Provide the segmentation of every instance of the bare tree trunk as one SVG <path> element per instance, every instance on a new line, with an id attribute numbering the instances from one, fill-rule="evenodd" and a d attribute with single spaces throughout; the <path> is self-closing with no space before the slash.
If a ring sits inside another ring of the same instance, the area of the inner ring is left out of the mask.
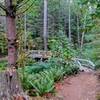
<path id="1" fill-rule="evenodd" d="M 12 16 L 7 16 L 6 19 L 7 30 L 8 44 L 8 61 L 9 67 L 13 67 L 11 68 L 16 67 L 17 55 L 16 41 L 16 29 L 15 18 L 11 17 Z"/>
<path id="2" fill-rule="evenodd" d="M 78 43 L 78 47 L 80 47 L 80 34 L 79 21 L 79 16 L 77 14 L 77 35 Z"/>
<path id="3" fill-rule="evenodd" d="M 24 39 L 25 39 L 24 42 L 24 47 L 26 50 L 27 40 L 27 36 L 26 23 L 26 14 L 25 12 L 24 19 L 24 32 L 25 32 L 24 36 L 25 34 Z"/>
<path id="4" fill-rule="evenodd" d="M 85 32 L 82 32 L 81 43 L 81 51 L 83 49 L 84 39 Z"/>
<path id="5" fill-rule="evenodd" d="M 68 31 L 69 36 L 69 40 L 71 43 L 71 8 L 70 10 L 71 6 L 70 8 L 70 2 L 72 1 L 69 0 L 69 33 Z"/>
<path id="6" fill-rule="evenodd" d="M 86 16 L 87 16 L 86 14 L 84 18 L 83 29 L 84 29 L 82 33 L 81 40 L 81 50 L 82 52 L 84 41 L 85 32 L 86 22 Z"/>
<path id="7" fill-rule="evenodd" d="M 43 34 L 44 44 L 44 50 L 48 51 L 47 50 L 47 22 L 48 18 L 47 11 L 47 2 L 49 1 L 45 0 L 44 1 L 44 25 L 43 30 L 44 30 Z"/>

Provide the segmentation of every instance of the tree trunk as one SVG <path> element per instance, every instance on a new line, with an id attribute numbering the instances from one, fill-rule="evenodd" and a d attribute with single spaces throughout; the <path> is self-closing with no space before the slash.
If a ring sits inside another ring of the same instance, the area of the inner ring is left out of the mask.
<path id="1" fill-rule="evenodd" d="M 20 82 L 19 83 L 18 79 L 17 75 L 18 77 L 16 70 L 15 72 L 13 68 L 13 71 L 10 75 L 9 71 L 5 72 L 1 72 L 0 75 L 0 100 L 21 100 L 19 99 L 15 99 L 20 97 L 19 96 L 23 95 L 23 93 Z M 23 100 L 24 100 L 24 99 L 20 99 Z M 21 97 L 23 98 L 23 96 Z"/>
<path id="2" fill-rule="evenodd" d="M 82 52 L 84 42 L 84 38 L 85 32 L 82 32 L 81 43 L 81 50 Z"/>
<path id="3" fill-rule="evenodd" d="M 11 17 L 12 16 L 7 16 L 6 19 L 7 31 L 8 45 L 8 61 L 9 67 L 13 67 L 11 68 L 16 67 L 17 56 L 17 52 L 16 39 L 16 29 L 15 18 Z"/>
<path id="4" fill-rule="evenodd" d="M 80 33 L 79 20 L 79 16 L 77 14 L 77 35 L 78 47 L 80 47 Z"/>
<path id="5" fill-rule="evenodd" d="M 69 1 L 69 33 L 68 31 L 69 35 L 69 40 L 71 43 L 71 9 L 70 4 L 70 0 Z"/>
<path id="6" fill-rule="evenodd" d="M 44 0 L 44 25 L 43 30 L 44 30 L 43 34 L 44 42 L 44 50 L 48 51 L 47 50 L 47 19 L 48 21 L 47 12 L 47 0 Z"/>
<path id="7" fill-rule="evenodd" d="M 26 21 L 26 14 L 25 12 L 24 19 L 24 31 L 25 33 L 24 40 L 25 38 L 24 43 L 24 47 L 26 50 L 27 40 L 27 34 L 26 23 L 27 19 Z"/>
<path id="8" fill-rule="evenodd" d="M 15 12 L 16 13 L 13 9 L 15 9 L 12 7 L 14 7 L 12 3 L 13 0 L 5 0 L 5 4 L 7 9 L 6 16 L 6 26 L 7 30 L 8 46 L 8 66 L 7 71 L 0 73 L 0 100 L 19 100 L 19 99 L 14 99 L 14 95 L 15 97 L 16 98 L 16 94 L 17 96 L 22 93 L 21 85 L 20 83 L 16 69 L 17 53 L 16 38 L 16 24 L 15 22 L 16 16 Z M 22 100 L 24 100 L 23 98 Z"/>
<path id="9" fill-rule="evenodd" d="M 87 15 L 85 15 L 84 20 L 83 26 L 83 30 L 81 38 L 81 50 L 82 52 L 84 41 L 85 31 L 86 23 L 86 19 Z"/>

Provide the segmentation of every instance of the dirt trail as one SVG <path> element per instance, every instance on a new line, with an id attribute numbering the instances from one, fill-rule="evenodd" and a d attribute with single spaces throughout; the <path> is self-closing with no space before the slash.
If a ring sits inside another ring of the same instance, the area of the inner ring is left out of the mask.
<path id="1" fill-rule="evenodd" d="M 98 87 L 98 83 L 96 75 L 93 73 L 81 73 L 75 76 L 73 76 L 69 78 L 65 79 L 63 84 L 61 90 L 59 90 L 57 94 L 54 98 L 50 99 L 51 100 L 96 100 L 96 96 L 97 92 L 96 94 Z"/>

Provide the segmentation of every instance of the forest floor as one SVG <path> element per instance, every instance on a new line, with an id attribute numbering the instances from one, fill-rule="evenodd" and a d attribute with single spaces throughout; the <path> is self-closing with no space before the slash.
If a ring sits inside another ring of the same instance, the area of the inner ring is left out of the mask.
<path id="1" fill-rule="evenodd" d="M 100 86 L 98 79 L 95 73 L 91 72 L 93 73 L 87 73 L 83 72 L 75 76 L 71 76 L 71 77 L 65 79 L 64 82 L 60 85 L 62 86 L 58 86 L 61 88 L 58 88 L 56 96 L 52 98 L 49 99 L 52 100 L 97 100 L 96 97 L 97 93 L 99 92 Z"/>

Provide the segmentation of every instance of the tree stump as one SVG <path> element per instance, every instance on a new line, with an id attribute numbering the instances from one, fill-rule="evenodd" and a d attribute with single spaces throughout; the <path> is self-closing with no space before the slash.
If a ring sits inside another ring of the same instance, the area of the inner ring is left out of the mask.
<path id="1" fill-rule="evenodd" d="M 25 98 L 21 99 L 17 99 L 23 95 L 23 90 L 22 90 L 20 82 L 18 76 L 17 71 L 14 71 L 10 73 L 7 71 L 3 72 L 0 72 L 0 100 L 27 100 Z"/>

